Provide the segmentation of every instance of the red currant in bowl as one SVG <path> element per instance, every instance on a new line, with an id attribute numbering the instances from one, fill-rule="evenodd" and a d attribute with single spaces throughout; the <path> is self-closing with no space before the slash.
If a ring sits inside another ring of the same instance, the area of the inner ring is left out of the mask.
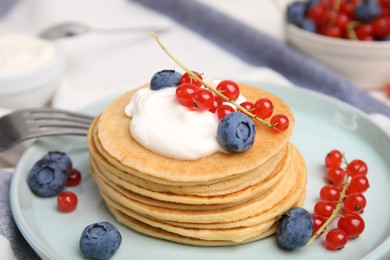
<path id="1" fill-rule="evenodd" d="M 304 8 L 292 9 L 292 4 L 287 8 L 286 37 L 287 41 L 294 47 L 300 51 L 332 68 L 342 74 L 353 83 L 357 86 L 363 89 L 374 89 L 384 88 L 386 83 L 390 81 L 390 60 L 382 54 L 390 52 L 390 31 L 385 29 L 385 27 L 390 18 L 390 13 L 388 8 L 383 6 L 383 1 L 370 0 L 360 1 L 354 1 L 342 0 L 338 1 L 324 0 L 319 1 L 303 1 Z M 314 29 L 309 30 L 306 28 L 313 28 L 313 26 L 305 28 L 306 21 L 310 21 L 315 24 Z M 379 7 L 383 12 L 378 12 Z M 297 0 L 292 3 L 299 2 Z"/>

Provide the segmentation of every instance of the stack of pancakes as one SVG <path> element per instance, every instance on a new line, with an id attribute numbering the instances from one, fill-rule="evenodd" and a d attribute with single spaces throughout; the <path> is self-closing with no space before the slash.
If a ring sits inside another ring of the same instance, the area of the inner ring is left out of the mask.
<path id="1" fill-rule="evenodd" d="M 240 84 L 240 91 L 249 101 L 254 101 L 261 97 L 266 97 L 272 100 L 275 107 L 274 113 L 283 113 L 290 119 L 290 127 L 285 131 L 280 133 L 256 122 L 256 137 L 253 147 L 246 152 L 237 154 L 216 153 L 194 161 L 180 160 L 165 157 L 146 149 L 132 138 L 129 128 L 131 119 L 125 115 L 124 111 L 135 90 L 124 94 L 111 103 L 93 123 L 88 136 L 90 152 L 91 174 L 98 185 L 102 196 L 111 212 L 119 222 L 137 231 L 148 235 L 181 243 L 205 246 L 216 246 L 240 244 L 260 239 L 275 232 L 275 225 L 280 215 L 289 208 L 303 203 L 306 183 L 306 168 L 302 157 L 296 147 L 289 142 L 294 126 L 294 115 L 286 104 L 276 97 L 260 89 Z"/>

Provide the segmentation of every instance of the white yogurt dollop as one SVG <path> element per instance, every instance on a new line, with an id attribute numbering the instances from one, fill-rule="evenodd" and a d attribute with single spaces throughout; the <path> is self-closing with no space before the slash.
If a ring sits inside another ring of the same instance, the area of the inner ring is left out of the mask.
<path id="1" fill-rule="evenodd" d="M 178 103 L 175 98 L 175 94 L 176 88 L 170 87 L 159 90 L 152 90 L 149 88 L 142 88 L 135 93 L 130 102 L 125 109 L 125 113 L 132 118 L 130 126 L 131 134 L 136 141 L 146 148 L 159 154 L 176 159 L 191 160 L 195 160 L 223 150 L 218 143 L 216 138 L 217 132 L 218 121 L 215 115 L 207 111 L 192 111 Z"/>

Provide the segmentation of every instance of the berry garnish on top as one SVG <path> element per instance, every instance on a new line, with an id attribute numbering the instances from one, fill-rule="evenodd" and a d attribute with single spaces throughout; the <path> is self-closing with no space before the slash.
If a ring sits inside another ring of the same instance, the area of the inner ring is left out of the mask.
<path id="1" fill-rule="evenodd" d="M 150 88 L 153 90 L 158 90 L 163 88 L 172 87 L 177 87 L 179 84 L 182 77 L 182 74 L 179 73 L 174 70 L 163 70 L 158 72 L 153 75 L 150 84 Z"/>

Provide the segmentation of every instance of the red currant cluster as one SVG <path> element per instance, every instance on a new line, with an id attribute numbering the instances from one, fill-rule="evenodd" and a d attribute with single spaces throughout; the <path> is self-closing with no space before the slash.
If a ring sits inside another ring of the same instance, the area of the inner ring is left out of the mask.
<path id="1" fill-rule="evenodd" d="M 239 86 L 234 82 L 230 80 L 223 80 L 217 85 L 215 89 L 206 86 L 202 87 L 203 83 L 185 72 L 180 80 L 180 84 L 176 90 L 176 100 L 182 105 L 190 109 L 200 111 L 209 111 L 216 114 L 217 118 L 220 120 L 228 114 L 238 110 L 248 115 L 254 119 L 260 119 L 264 124 L 264 120 L 272 116 L 274 107 L 272 101 L 267 98 L 260 98 L 254 103 L 248 101 L 238 104 L 236 102 L 240 94 Z M 289 125 L 289 120 L 284 114 L 276 114 L 271 118 L 270 123 L 265 124 L 281 132 L 286 130 Z M 193 72 L 199 79 L 203 81 L 201 74 L 194 71 Z M 234 105 L 233 106 L 229 105 L 223 102 L 228 102 Z"/>
<path id="2" fill-rule="evenodd" d="M 390 35 L 390 0 L 372 0 L 368 1 L 356 0 L 321 0 L 311 6 L 309 6 L 305 16 L 315 23 L 315 32 L 330 37 L 359 40 L 363 41 L 386 40 Z"/>
<path id="3" fill-rule="evenodd" d="M 364 221 L 360 215 L 363 212 L 366 205 L 366 199 L 363 194 L 369 187 L 369 183 L 367 177 L 368 168 L 364 161 L 357 159 L 350 162 L 346 162 L 345 158 L 339 150 L 331 150 L 325 158 L 325 164 L 327 171 L 326 178 L 331 183 L 324 185 L 320 191 L 320 200 L 315 204 L 312 216 L 313 220 L 313 236 L 311 241 L 320 236 L 323 232 L 334 219 L 338 217 L 337 227 L 328 231 L 325 240 L 325 247 L 332 250 L 340 249 L 344 247 L 349 239 L 358 237 L 363 231 L 365 227 Z M 346 163 L 346 167 L 342 169 L 342 163 Z"/>
<path id="4" fill-rule="evenodd" d="M 74 210 L 76 208 L 78 201 L 77 195 L 73 192 L 69 191 L 63 191 L 58 195 L 57 199 L 57 203 L 58 209 L 62 212 L 70 212 Z M 80 171 L 74 168 L 69 168 L 68 171 L 68 176 L 66 184 L 66 186 L 71 187 L 76 186 L 80 183 L 81 179 L 81 175 Z"/>

